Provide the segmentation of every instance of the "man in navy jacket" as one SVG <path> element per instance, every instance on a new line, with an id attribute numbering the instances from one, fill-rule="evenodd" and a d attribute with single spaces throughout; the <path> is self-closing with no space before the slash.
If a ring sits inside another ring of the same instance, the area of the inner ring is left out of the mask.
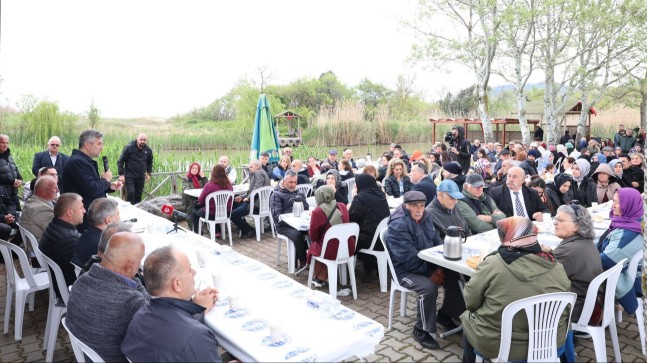
<path id="1" fill-rule="evenodd" d="M 408 174 L 411 180 L 414 185 L 411 190 L 414 191 L 419 191 L 425 194 L 427 202 L 426 202 L 425 206 L 429 205 L 436 196 L 436 186 L 433 180 L 429 178 L 428 171 L 426 164 L 419 162 L 414 162 L 411 168 L 411 172 Z"/>
<path id="2" fill-rule="evenodd" d="M 58 186 L 61 193 L 63 193 L 62 184 L 63 171 L 66 164 L 69 159 L 69 156 L 60 152 L 62 144 L 60 138 L 57 136 L 52 136 L 48 142 L 48 149 L 34 154 L 32 165 L 32 172 L 34 176 L 38 177 L 39 170 L 44 167 L 54 167 L 58 174 Z"/>

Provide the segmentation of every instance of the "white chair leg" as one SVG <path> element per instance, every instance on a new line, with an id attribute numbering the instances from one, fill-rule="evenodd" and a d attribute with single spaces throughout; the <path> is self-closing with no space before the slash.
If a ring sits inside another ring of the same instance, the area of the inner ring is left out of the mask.
<path id="1" fill-rule="evenodd" d="M 294 274 L 296 269 L 295 263 L 296 256 L 296 252 L 295 248 L 294 243 L 291 239 L 286 239 L 287 250 L 288 266 L 288 272 Z"/>
<path id="2" fill-rule="evenodd" d="M 270 220 L 270 222 L 272 234 L 273 237 L 276 237 L 275 228 L 275 226 L 272 216 L 271 216 L 266 217 Z"/>
<path id="3" fill-rule="evenodd" d="M 23 325 L 24 313 L 26 302 L 27 295 L 24 292 L 22 293 L 17 293 L 16 296 L 15 317 L 14 322 L 15 322 L 14 326 L 15 330 L 15 340 L 20 341 L 22 338 L 22 329 Z"/>
<path id="4" fill-rule="evenodd" d="M 33 311 L 34 310 L 35 298 L 35 292 L 32 292 L 28 294 L 29 311 Z"/>
<path id="5" fill-rule="evenodd" d="M 328 270 L 328 274 L 329 292 L 332 297 L 336 299 L 337 297 L 337 278 L 338 280 L 337 271 L 337 266 L 333 263 L 334 264 L 325 265 Z"/>
<path id="6" fill-rule="evenodd" d="M 400 311 L 400 316 L 402 317 L 406 317 L 406 312 L 407 298 L 407 294 L 406 292 L 402 292 L 401 294 Z"/>
<path id="7" fill-rule="evenodd" d="M 227 224 L 227 229 L 229 237 L 230 246 L 234 247 L 233 246 L 232 237 L 231 226 L 231 222 L 228 221 Z"/>
<path id="8" fill-rule="evenodd" d="M 624 310 L 620 310 L 616 309 L 615 312 L 616 312 L 615 316 L 616 314 L 616 322 L 618 323 L 623 321 L 622 318 L 622 311 Z"/>
<path id="9" fill-rule="evenodd" d="M 54 351 L 61 319 L 63 313 L 65 309 L 59 309 L 55 308 L 53 311 L 49 334 L 48 333 L 47 349 L 46 358 L 46 362 L 52 362 Z"/>
<path id="10" fill-rule="evenodd" d="M 348 283 L 347 270 L 346 272 L 345 266 L 342 265 L 344 264 L 341 264 L 337 265 L 339 272 L 339 274 L 341 285 L 346 286 Z"/>
<path id="11" fill-rule="evenodd" d="M 262 227 L 263 229 L 263 224 L 261 218 L 257 216 L 253 216 L 255 224 L 256 240 L 260 242 L 260 237 Z"/>
<path id="12" fill-rule="evenodd" d="M 203 221 L 199 221 L 198 224 L 198 235 L 202 236 Z"/>
<path id="13" fill-rule="evenodd" d="M 313 258 L 309 267 L 308 278 L 307 287 L 310 288 L 311 288 L 312 284 L 315 266 L 315 262 Z"/>
<path id="14" fill-rule="evenodd" d="M 354 259 L 350 258 L 347 264 L 348 268 L 350 281 L 354 300 L 357 300 L 357 292 L 355 274 L 355 270 Z"/>
<path id="15" fill-rule="evenodd" d="M 618 339 L 616 322 L 612 321 L 609 325 L 609 331 L 611 336 L 612 344 L 615 356 L 615 361 L 619 363 L 621 362 L 621 356 L 619 347 L 619 343 Z"/>
<path id="16" fill-rule="evenodd" d="M 644 311 L 642 304 L 642 298 L 638 298 L 638 307 L 635 314 L 636 314 L 636 322 L 639 330 L 639 334 L 641 341 L 641 345 L 642 353 L 643 355 L 647 355 L 645 343 L 646 338 L 645 334 L 644 317 L 643 315 Z"/>
<path id="17" fill-rule="evenodd" d="M 387 268 L 388 270 L 387 260 L 385 256 L 381 255 L 377 256 L 378 270 L 380 284 L 380 288 L 381 292 L 387 292 Z"/>
<path id="18" fill-rule="evenodd" d="M 283 243 L 282 239 L 278 238 L 277 239 L 277 267 L 280 263 L 280 258 L 282 243 Z"/>
<path id="19" fill-rule="evenodd" d="M 388 322 L 387 331 L 389 331 L 391 330 L 392 322 L 393 310 L 394 306 L 394 302 L 395 292 L 396 290 L 392 288 L 390 294 L 389 309 Z"/>
<path id="20" fill-rule="evenodd" d="M 46 322 L 46 326 L 44 336 L 44 341 L 43 348 L 44 352 L 47 348 L 47 345 L 49 333 L 49 329 L 53 312 L 52 311 L 52 304 L 50 301 L 48 308 L 48 313 Z"/>
<path id="21" fill-rule="evenodd" d="M 605 331 L 601 328 L 592 328 L 594 329 L 588 328 L 588 332 L 591 336 L 593 343 L 596 357 L 596 361 L 601 362 L 606 362 L 607 360 L 606 352 Z"/>
<path id="22" fill-rule="evenodd" d="M 15 292 L 13 288 L 12 287 L 8 285 L 7 288 L 6 306 L 5 309 L 4 331 L 4 334 L 7 334 L 9 330 L 9 325 L 11 310 Z"/>

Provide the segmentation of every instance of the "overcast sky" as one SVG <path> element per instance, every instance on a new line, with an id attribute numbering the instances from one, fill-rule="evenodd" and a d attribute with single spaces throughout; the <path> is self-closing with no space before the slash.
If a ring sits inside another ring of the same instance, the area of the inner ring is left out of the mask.
<path id="1" fill-rule="evenodd" d="M 252 78 L 258 74 L 257 69 L 264 66 L 273 74 L 272 84 L 286 84 L 302 77 L 316 77 L 329 70 L 333 71 L 341 82 L 350 87 L 357 85 L 363 77 L 393 88 L 398 75 L 417 76 L 417 87 L 427 99 L 436 99 L 443 88 L 455 91 L 474 83 L 470 72 L 461 69 L 449 75 L 436 74 L 405 62 L 415 38 L 400 25 L 399 18 L 409 16 L 416 5 L 413 0 L 336 0 L 318 1 L 296 0 L 249 1 L 239 0 L 207 1 L 91 1 L 14 0 L 1 2 L 0 65 L 0 104 L 14 106 L 26 94 L 56 102 L 62 109 L 85 114 L 92 98 L 104 117 L 135 117 L 152 116 L 167 117 L 206 105 L 227 93 L 243 77 Z"/>

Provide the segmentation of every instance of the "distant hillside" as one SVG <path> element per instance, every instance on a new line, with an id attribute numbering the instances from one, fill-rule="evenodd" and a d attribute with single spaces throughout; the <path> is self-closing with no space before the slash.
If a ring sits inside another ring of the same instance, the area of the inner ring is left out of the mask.
<path id="1" fill-rule="evenodd" d="M 506 91 L 513 92 L 514 90 L 514 86 L 510 84 L 506 84 L 508 85 L 503 85 L 492 87 L 491 90 L 493 96 L 497 96 L 501 94 L 502 92 Z M 529 90 L 533 88 L 538 88 L 542 89 L 544 88 L 544 84 L 545 83 L 542 82 L 538 83 L 531 83 L 527 84 L 525 90 Z"/>

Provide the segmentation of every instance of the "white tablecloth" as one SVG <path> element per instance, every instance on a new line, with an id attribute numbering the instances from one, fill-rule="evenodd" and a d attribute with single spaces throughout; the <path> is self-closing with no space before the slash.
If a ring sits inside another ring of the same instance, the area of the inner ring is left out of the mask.
<path id="1" fill-rule="evenodd" d="M 235 195 L 242 195 L 246 193 L 248 191 L 249 187 L 249 183 L 243 183 L 245 184 L 235 185 L 233 186 L 233 190 Z M 200 189 L 188 189 L 184 190 L 184 194 L 186 194 L 193 197 L 198 198 L 202 192 L 203 188 L 198 188 Z"/>
<path id="2" fill-rule="evenodd" d="M 120 202 L 120 212 L 122 219 L 138 218 L 134 229 L 140 232 L 146 246 L 146 255 L 157 248 L 171 244 L 187 254 L 196 272 L 195 280 L 198 287 L 214 286 L 220 290 L 220 296 L 216 307 L 205 316 L 205 323 L 212 329 L 222 347 L 244 362 L 265 361 L 339 361 L 356 357 L 365 357 L 372 353 L 384 335 L 383 325 L 337 303 L 326 294 L 319 293 L 308 288 L 262 263 L 237 253 L 229 246 L 217 244 L 206 238 L 190 232 L 165 233 L 172 228 L 173 223 L 163 218 L 157 217 L 124 202 Z M 307 303 L 311 294 L 330 299 L 325 313 L 311 307 Z M 278 341 L 270 339 L 270 326 L 280 326 L 284 333 Z M 235 311 L 230 310 L 229 295 L 237 295 L 242 309 Z M 198 261 L 199 252 L 205 264 L 200 268 Z"/>

